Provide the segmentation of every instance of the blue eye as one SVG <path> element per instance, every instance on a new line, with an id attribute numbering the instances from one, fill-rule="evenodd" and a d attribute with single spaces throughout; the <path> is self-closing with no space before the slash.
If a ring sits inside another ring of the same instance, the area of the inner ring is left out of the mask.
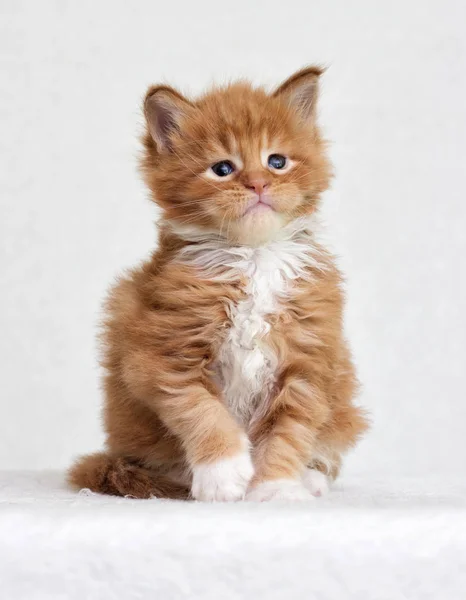
<path id="1" fill-rule="evenodd" d="M 211 166 L 211 170 L 219 177 L 225 177 L 229 175 L 234 172 L 235 168 L 233 164 L 228 160 L 218 162 Z"/>
<path id="2" fill-rule="evenodd" d="M 287 159 L 285 156 L 278 154 L 273 154 L 268 157 L 268 166 L 274 169 L 283 169 L 287 164 Z"/>

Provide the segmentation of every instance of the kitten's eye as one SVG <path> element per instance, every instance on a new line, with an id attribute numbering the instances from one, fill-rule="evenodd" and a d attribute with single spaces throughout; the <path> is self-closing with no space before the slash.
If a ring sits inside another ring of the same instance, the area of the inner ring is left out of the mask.
<path id="1" fill-rule="evenodd" d="M 218 162 L 211 166 L 213 173 L 219 177 L 225 177 L 229 175 L 234 172 L 235 168 L 233 164 L 229 161 L 224 161 Z"/>
<path id="2" fill-rule="evenodd" d="M 268 166 L 271 168 L 279 170 L 284 168 L 287 164 L 287 159 L 285 156 L 278 154 L 273 154 L 268 157 Z"/>

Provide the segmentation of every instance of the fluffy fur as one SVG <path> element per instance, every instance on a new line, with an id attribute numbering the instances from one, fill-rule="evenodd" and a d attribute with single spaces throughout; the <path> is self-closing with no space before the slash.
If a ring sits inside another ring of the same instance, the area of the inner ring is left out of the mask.
<path id="1" fill-rule="evenodd" d="M 319 69 L 312 67 L 296 73 L 271 94 L 243 82 L 212 91 L 192 102 L 171 88 L 159 85 L 149 89 L 144 105 L 147 124 L 142 169 L 153 198 L 163 210 L 159 248 L 147 262 L 122 278 L 109 294 L 104 330 L 105 406 L 106 451 L 80 459 L 69 471 L 70 484 L 99 492 L 140 497 L 193 498 L 206 501 L 291 499 L 306 500 L 326 492 L 327 481 L 338 476 L 342 455 L 367 428 L 363 412 L 352 402 L 358 386 L 343 333 L 341 277 L 330 254 L 317 242 L 316 213 L 321 192 L 329 186 L 330 170 L 324 143 L 316 123 L 316 105 Z M 225 160 L 234 170 L 221 177 L 210 167 Z M 283 167 L 275 168 L 269 157 L 277 154 L 287 159 Z"/>

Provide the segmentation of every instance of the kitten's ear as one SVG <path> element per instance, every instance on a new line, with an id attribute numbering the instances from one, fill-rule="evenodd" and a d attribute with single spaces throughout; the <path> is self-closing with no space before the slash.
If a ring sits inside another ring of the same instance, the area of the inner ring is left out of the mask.
<path id="1" fill-rule="evenodd" d="M 273 96 L 281 98 L 291 107 L 295 109 L 301 116 L 304 120 L 314 122 L 316 115 L 316 110 L 319 87 L 319 79 L 325 69 L 315 66 L 311 66 L 298 71 L 280 85 L 273 94 Z"/>
<path id="2" fill-rule="evenodd" d="M 158 150 L 162 151 L 171 147 L 171 135 L 180 129 L 180 122 L 192 107 L 192 104 L 174 89 L 168 86 L 159 85 L 150 87 L 146 95 L 144 103 L 144 112 L 150 134 L 156 144 Z"/>

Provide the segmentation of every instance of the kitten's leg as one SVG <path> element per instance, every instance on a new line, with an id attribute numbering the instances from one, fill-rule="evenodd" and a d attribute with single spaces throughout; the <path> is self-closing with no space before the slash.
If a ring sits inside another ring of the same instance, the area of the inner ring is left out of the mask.
<path id="1" fill-rule="evenodd" d="M 317 389 L 300 377 L 293 376 L 288 378 L 263 421 L 254 428 L 256 473 L 247 496 L 248 500 L 258 501 L 275 500 L 313 500 L 312 492 L 303 484 L 303 478 L 315 448 L 318 428 L 327 418 L 329 410 Z"/>
<path id="2" fill-rule="evenodd" d="M 313 459 L 303 473 L 303 482 L 306 488 L 316 497 L 324 496 L 328 493 L 330 485 L 338 475 L 341 465 L 341 456 L 336 450 L 322 449 L 318 448 L 313 454 Z"/>
<path id="3" fill-rule="evenodd" d="M 205 501 L 233 501 L 243 498 L 253 473 L 248 438 L 217 395 L 217 390 L 191 357 L 185 362 L 179 357 L 174 360 L 161 358 L 157 361 L 151 351 L 138 349 L 125 359 L 125 382 L 131 393 L 152 410 L 179 442 L 192 475 L 191 495 L 194 499 Z M 193 348 L 194 359 L 202 360 L 195 353 L 199 349 Z"/>
<path id="4" fill-rule="evenodd" d="M 313 496 L 318 497 L 322 496 L 327 494 L 329 490 L 329 479 L 327 475 L 323 472 L 313 468 L 307 468 L 303 474 L 303 481 L 304 485 Z"/>
<path id="5" fill-rule="evenodd" d="M 192 497 L 197 500 L 208 501 L 231 501 L 243 498 L 253 473 L 248 440 L 220 400 L 200 384 L 192 384 L 179 391 L 167 389 L 165 394 L 158 396 L 154 405 L 157 413 L 169 430 L 179 438 L 185 450 L 187 461 L 192 470 Z"/>

